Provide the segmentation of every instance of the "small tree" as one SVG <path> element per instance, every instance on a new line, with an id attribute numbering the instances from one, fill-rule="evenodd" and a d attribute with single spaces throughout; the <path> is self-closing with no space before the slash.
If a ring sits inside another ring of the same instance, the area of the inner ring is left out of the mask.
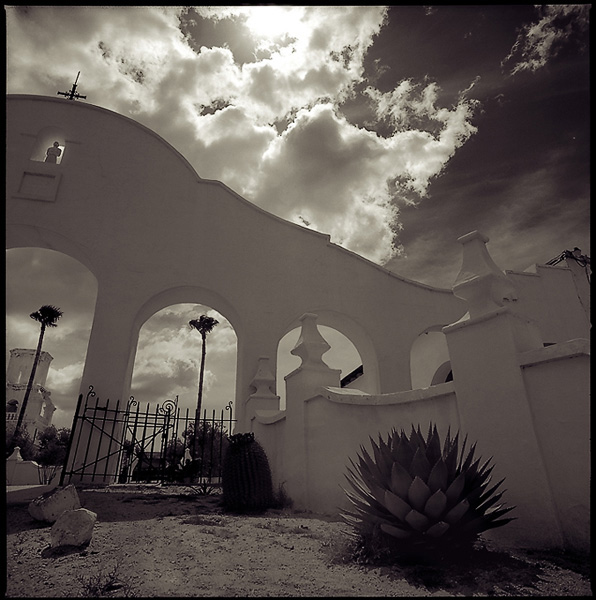
<path id="1" fill-rule="evenodd" d="M 50 426 L 43 431 L 38 437 L 39 441 L 39 446 L 34 459 L 42 468 L 44 481 L 40 481 L 40 483 L 49 484 L 55 476 L 59 467 L 64 466 L 66 458 L 70 436 L 70 429 L 62 428 L 57 430 L 54 426 Z"/>
<path id="2" fill-rule="evenodd" d="M 7 433 L 6 440 L 6 458 L 10 457 L 16 447 L 19 447 L 21 457 L 25 460 L 35 460 L 37 450 L 27 430 L 23 429 L 18 432 Z"/>

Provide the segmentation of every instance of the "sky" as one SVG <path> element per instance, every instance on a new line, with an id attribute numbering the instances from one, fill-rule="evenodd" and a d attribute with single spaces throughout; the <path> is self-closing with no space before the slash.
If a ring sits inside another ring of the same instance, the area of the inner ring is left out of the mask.
<path id="1" fill-rule="evenodd" d="M 259 207 L 290 221 L 330 235 L 332 241 L 410 280 L 450 289 L 461 266 L 461 247 L 456 238 L 476 229 L 489 237 L 488 249 L 499 268 L 520 271 L 577 247 L 589 256 L 589 27 L 590 5 L 343 6 L 335 7 L 269 5 L 253 7 L 149 7 L 5 6 L 7 43 L 6 93 L 53 96 L 70 89 L 79 71 L 78 90 L 85 102 L 120 113 L 148 127 L 174 146 L 203 178 L 219 180 Z M 28 316 L 45 303 L 60 307 L 65 312 L 57 327 L 47 330 L 43 348 L 54 357 L 46 384 L 57 407 L 53 424 L 70 427 L 80 384 L 97 290 L 94 278 L 75 260 L 55 252 L 30 248 L 7 250 L 7 362 L 10 348 L 35 348 L 40 328 Z M 178 395 L 181 408 L 195 406 L 201 336 L 187 324 L 203 312 L 221 321 L 208 338 L 204 407 L 219 411 L 234 397 L 236 338 L 231 325 L 218 313 L 200 305 L 175 305 L 157 313 L 141 328 L 131 392 L 138 400 L 155 403 Z M 339 333 L 325 329 L 323 333 L 333 348 L 322 358 L 344 375 L 360 364 L 357 352 Z M 296 330 L 280 343 L 277 393 L 283 396 L 283 376 L 300 364 L 289 352 L 299 335 Z"/>

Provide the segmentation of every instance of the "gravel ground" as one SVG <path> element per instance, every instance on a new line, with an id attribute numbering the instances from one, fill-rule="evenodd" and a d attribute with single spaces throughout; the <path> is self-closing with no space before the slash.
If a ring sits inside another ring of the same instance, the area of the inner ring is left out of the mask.
<path id="1" fill-rule="evenodd" d="M 50 525 L 36 522 L 28 515 L 27 504 L 7 505 L 7 560 L 6 597 L 189 597 L 208 596 L 231 597 L 373 596 L 382 597 L 453 596 L 592 596 L 588 557 L 577 557 L 567 553 L 511 552 L 486 547 L 478 551 L 472 561 L 447 568 L 432 568 L 419 565 L 377 565 L 357 564 L 352 558 L 349 528 L 341 522 L 314 515 L 284 510 L 271 510 L 261 516 L 243 516 L 224 513 L 218 495 L 199 495 L 187 488 L 173 489 L 139 488 L 132 491 L 78 490 L 82 506 L 98 514 L 91 544 L 84 548 L 50 549 Z"/>

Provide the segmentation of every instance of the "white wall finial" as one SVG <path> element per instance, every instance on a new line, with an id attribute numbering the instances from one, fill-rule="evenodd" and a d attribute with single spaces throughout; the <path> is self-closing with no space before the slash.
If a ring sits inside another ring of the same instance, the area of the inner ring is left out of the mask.
<path id="1" fill-rule="evenodd" d="M 295 347 L 291 350 L 291 354 L 300 357 L 302 360 L 301 368 L 312 367 L 318 368 L 323 367 L 330 368 L 322 359 L 322 355 L 328 351 L 331 347 L 319 332 L 317 325 L 317 315 L 312 313 L 304 313 L 300 319 L 302 323 L 301 333 Z"/>
<path id="2" fill-rule="evenodd" d="M 255 392 L 250 397 L 267 398 L 277 398 L 272 389 L 275 384 L 276 380 L 270 369 L 268 356 L 261 356 L 258 360 L 258 366 L 257 371 L 250 385 L 255 388 Z"/>
<path id="3" fill-rule="evenodd" d="M 468 304 L 468 310 L 470 318 L 474 318 L 492 311 L 502 306 L 507 302 L 518 300 L 514 286 L 504 272 L 495 264 L 486 247 L 488 237 L 477 231 L 473 231 L 457 239 L 463 246 L 463 253 L 462 266 L 452 288 L 454 295 L 465 300 Z"/>

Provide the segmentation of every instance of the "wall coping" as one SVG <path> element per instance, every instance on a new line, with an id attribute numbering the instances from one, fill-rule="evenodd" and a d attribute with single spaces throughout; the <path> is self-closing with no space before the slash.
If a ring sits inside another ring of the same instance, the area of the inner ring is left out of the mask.
<path id="1" fill-rule="evenodd" d="M 264 409 L 256 410 L 254 415 L 251 420 L 255 420 L 261 424 L 272 424 L 284 420 L 286 417 L 286 411 L 282 410 L 270 409 L 271 410 Z"/>
<path id="2" fill-rule="evenodd" d="M 571 340 L 555 344 L 542 348 L 527 351 L 518 355 L 520 368 L 525 368 L 552 361 L 577 357 L 578 356 L 590 356 L 590 343 L 588 339 L 581 338 Z"/>
<path id="3" fill-rule="evenodd" d="M 424 388 L 395 392 L 384 394 L 372 395 L 357 389 L 350 389 L 333 387 L 329 386 L 321 388 L 320 395 L 329 401 L 341 404 L 371 406 L 381 406 L 403 404 L 448 396 L 455 393 L 455 386 L 453 381 L 426 387 Z"/>

